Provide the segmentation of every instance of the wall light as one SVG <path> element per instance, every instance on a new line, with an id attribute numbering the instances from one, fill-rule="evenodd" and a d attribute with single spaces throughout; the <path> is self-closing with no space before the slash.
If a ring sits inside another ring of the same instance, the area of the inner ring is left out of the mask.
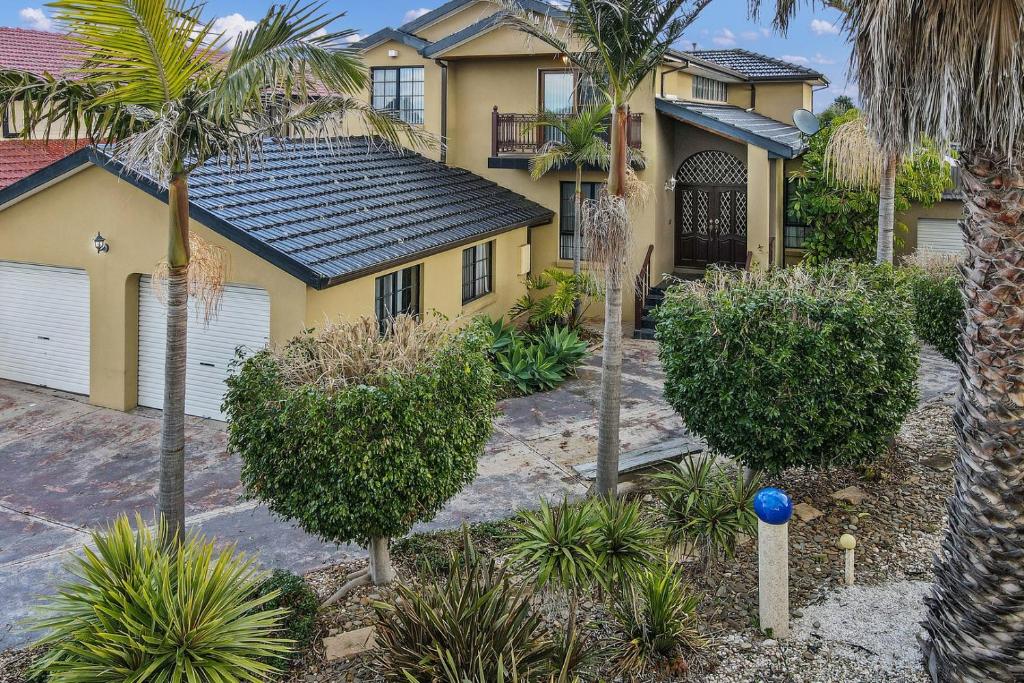
<path id="1" fill-rule="evenodd" d="M 93 241 L 98 254 L 107 253 L 110 249 L 109 245 L 106 240 L 101 234 L 102 233 L 98 232 Z"/>
<path id="2" fill-rule="evenodd" d="M 397 58 L 399 54 L 398 50 L 394 49 L 389 49 L 387 53 L 388 57 L 391 58 Z"/>

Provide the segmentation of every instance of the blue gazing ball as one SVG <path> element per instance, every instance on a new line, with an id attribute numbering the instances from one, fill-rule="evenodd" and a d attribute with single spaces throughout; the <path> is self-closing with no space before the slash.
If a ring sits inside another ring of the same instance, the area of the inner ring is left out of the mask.
<path id="1" fill-rule="evenodd" d="M 771 487 L 766 487 L 759 490 L 755 495 L 753 501 L 754 510 L 759 519 L 768 524 L 780 525 L 787 523 L 792 516 L 793 506 L 790 497 L 782 489 Z"/>

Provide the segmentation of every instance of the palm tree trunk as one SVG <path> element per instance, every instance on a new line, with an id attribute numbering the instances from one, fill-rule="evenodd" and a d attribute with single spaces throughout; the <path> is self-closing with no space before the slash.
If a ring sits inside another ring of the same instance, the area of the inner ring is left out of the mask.
<path id="1" fill-rule="evenodd" d="M 606 292 L 598 444 L 596 493 L 614 498 L 617 493 L 620 440 L 619 428 L 620 422 L 622 357 L 622 304 L 624 271 L 627 258 L 628 240 L 622 240 L 622 244 L 607 245 L 605 249 Z M 626 133 L 627 113 L 625 104 L 619 104 L 613 109 L 609 168 L 608 195 L 624 199 L 626 188 Z"/>
<path id="2" fill-rule="evenodd" d="M 184 484 L 184 406 L 185 400 L 188 284 L 187 277 L 189 258 L 189 217 L 187 176 L 181 172 L 173 174 L 170 184 L 168 200 L 170 223 L 169 228 L 166 337 L 161 442 L 158 516 L 167 527 L 169 543 L 173 544 L 182 536 L 185 525 Z"/>
<path id="3" fill-rule="evenodd" d="M 968 251 L 963 288 L 966 313 L 960 340 L 959 360 L 961 376 L 954 418 L 958 444 L 954 493 L 947 506 L 949 524 L 935 562 L 935 582 L 927 603 L 925 652 L 933 681 L 1024 681 L 1024 509 L 1024 344 L 1020 335 L 1024 324 L 1024 225 L 1019 221 L 1024 209 L 1024 162 L 1009 163 L 975 151 L 960 157 L 967 215 L 963 225 Z"/>
<path id="4" fill-rule="evenodd" d="M 876 259 L 876 264 L 893 263 L 894 257 L 895 183 L 899 162 L 898 155 L 888 155 L 884 161 L 879 196 L 878 232 L 877 236 Z"/>
<path id="5" fill-rule="evenodd" d="M 581 232 L 582 210 L 583 199 L 582 192 L 582 166 L 576 165 L 575 188 L 575 207 L 573 231 L 573 271 L 574 275 L 579 275 L 581 271 Z M 581 298 L 577 297 L 573 305 L 573 319 L 574 325 L 579 324 L 580 320 L 582 303 Z"/>

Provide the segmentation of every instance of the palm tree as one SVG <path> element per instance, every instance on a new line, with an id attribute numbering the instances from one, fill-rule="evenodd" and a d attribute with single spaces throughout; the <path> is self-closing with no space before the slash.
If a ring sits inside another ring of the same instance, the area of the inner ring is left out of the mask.
<path id="1" fill-rule="evenodd" d="M 582 184 L 583 170 L 587 165 L 606 169 L 609 161 L 609 148 L 604 138 L 608 129 L 607 120 L 611 112 L 608 103 L 584 108 L 568 116 L 558 115 L 545 112 L 539 116 L 535 126 L 549 133 L 550 138 L 530 161 L 531 178 L 538 180 L 553 169 L 560 169 L 568 163 L 575 167 L 575 211 L 573 229 L 573 275 L 579 275 L 581 271 L 581 226 L 583 205 Z M 579 319 L 581 302 L 578 298 L 573 305 L 573 319 Z"/>
<path id="2" fill-rule="evenodd" d="M 711 0 L 570 0 L 557 22 L 544 21 L 523 8 L 516 0 L 506 0 L 506 23 L 554 48 L 575 68 L 594 83 L 595 90 L 612 111 L 608 183 L 606 191 L 585 216 L 588 258 L 604 265 L 606 290 L 596 493 L 615 497 L 617 490 L 620 440 L 619 431 L 621 399 L 623 282 L 626 278 L 631 233 L 627 197 L 629 193 L 629 160 L 627 134 L 628 101 L 645 82 L 653 85 L 654 74 L 673 44 Z"/>
<path id="3" fill-rule="evenodd" d="M 966 310 L 959 345 L 960 384 L 954 414 L 958 452 L 953 495 L 948 504 L 948 526 L 934 564 L 935 582 L 927 603 L 925 654 L 933 681 L 1024 681 L 1024 496 L 1020 493 L 1024 472 L 1024 235 L 1024 55 L 1024 4 L 1008 0 L 855 0 L 846 19 L 853 39 L 853 63 L 868 124 L 895 151 L 908 153 L 922 136 L 956 146 L 966 214 L 961 224 L 968 250 L 962 287 Z"/>
<path id="4" fill-rule="evenodd" d="M 366 71 L 346 42 L 352 31 L 328 31 L 328 26 L 342 15 L 322 14 L 320 6 L 274 6 L 254 28 L 242 34 L 228 54 L 226 41 L 200 15 L 202 7 L 185 0 L 55 0 L 56 22 L 79 46 L 85 63 L 78 72 L 58 77 L 13 71 L 0 71 L 0 104 L 6 112 L 17 106 L 23 112 L 25 136 L 41 125 L 47 138 L 56 130 L 64 137 L 79 137 L 79 132 L 106 143 L 108 153 L 129 172 L 148 174 L 168 187 L 169 232 L 166 271 L 167 335 L 158 504 L 158 514 L 170 529 L 169 539 L 178 539 L 184 527 L 184 418 L 186 338 L 191 254 L 188 183 L 190 173 L 212 157 L 242 165 L 259 153 L 267 136 L 293 135 L 306 137 L 324 135 L 347 114 L 358 118 L 388 141 L 419 143 L 422 135 L 347 93 L 362 93 L 367 83 Z"/>

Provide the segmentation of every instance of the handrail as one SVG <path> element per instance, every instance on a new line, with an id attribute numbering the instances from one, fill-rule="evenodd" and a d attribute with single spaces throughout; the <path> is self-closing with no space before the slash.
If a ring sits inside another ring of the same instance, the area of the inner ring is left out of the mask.
<path id="1" fill-rule="evenodd" d="M 643 312 L 647 297 L 651 288 L 651 261 L 654 248 L 652 243 L 648 248 L 640 271 L 636 277 L 635 288 L 635 312 L 634 327 L 639 330 L 642 324 Z"/>
<path id="2" fill-rule="evenodd" d="M 518 113 L 500 112 L 495 104 L 491 113 L 491 156 L 496 157 L 502 154 L 535 154 L 540 152 L 552 134 L 546 134 L 543 126 L 537 126 L 541 116 L 536 113 Z M 642 132 L 642 118 L 640 114 L 629 113 L 627 120 L 627 144 L 632 148 L 637 149 L 641 148 Z"/>

